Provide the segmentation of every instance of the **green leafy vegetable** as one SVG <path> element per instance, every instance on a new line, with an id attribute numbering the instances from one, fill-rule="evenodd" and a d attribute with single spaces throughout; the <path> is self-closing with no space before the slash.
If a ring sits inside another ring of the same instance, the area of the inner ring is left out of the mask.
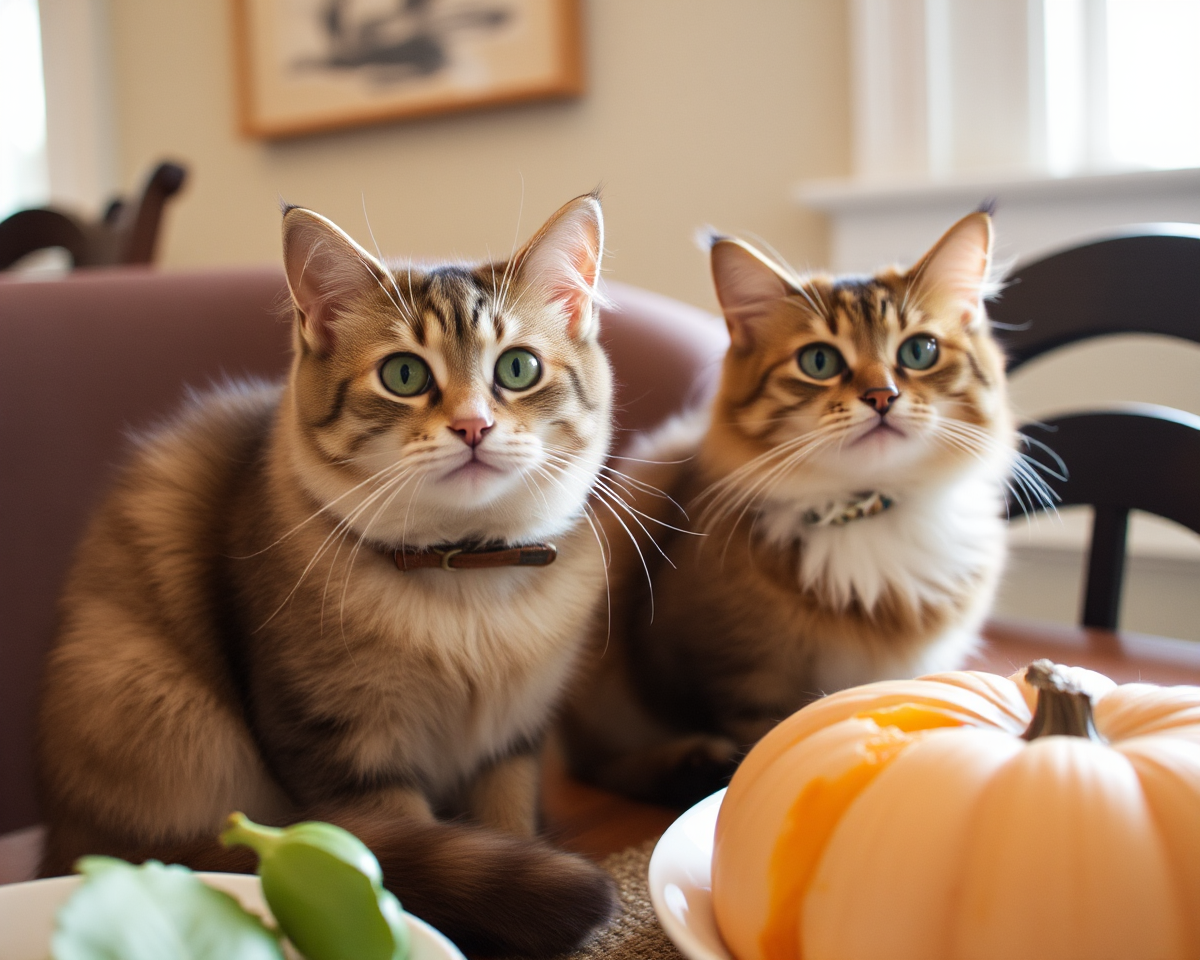
<path id="1" fill-rule="evenodd" d="M 51 948 L 54 960 L 282 960 L 283 954 L 276 934 L 265 926 L 259 918 L 245 911 L 234 897 L 208 886 L 186 868 L 149 861 L 139 867 L 118 859 L 90 855 L 76 864 L 86 880 L 59 911 Z"/>
<path id="2" fill-rule="evenodd" d="M 409 948 L 409 933 L 406 919 L 396 898 L 382 886 L 382 873 L 373 853 L 353 835 L 331 824 L 315 822 L 303 823 L 282 829 L 257 825 L 240 813 L 234 813 L 221 837 L 223 844 L 250 846 L 258 855 L 264 897 L 286 936 L 308 960 L 406 960 Z"/>

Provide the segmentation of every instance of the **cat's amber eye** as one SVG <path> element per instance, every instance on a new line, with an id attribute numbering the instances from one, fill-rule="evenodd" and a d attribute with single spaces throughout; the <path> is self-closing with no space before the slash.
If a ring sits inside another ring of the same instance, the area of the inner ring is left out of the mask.
<path id="1" fill-rule="evenodd" d="M 935 364 L 939 355 L 938 345 L 936 339 L 927 335 L 916 335 L 903 342 L 898 350 L 898 358 L 900 365 L 915 370 L 927 370 Z"/>
<path id="2" fill-rule="evenodd" d="M 828 344 L 817 343 L 808 345 L 800 350 L 797 357 L 800 368 L 807 376 L 817 380 L 826 380 L 838 374 L 844 370 L 846 365 L 841 353 L 834 347 Z"/>
<path id="3" fill-rule="evenodd" d="M 380 380 L 385 388 L 392 393 L 404 397 L 415 396 L 425 392 L 432 385 L 433 379 L 428 367 L 423 360 L 413 354 L 402 353 L 389 356 L 382 364 L 379 371 Z"/>
<path id="4" fill-rule="evenodd" d="M 526 390 L 535 385 L 540 379 L 542 371 L 541 363 L 535 355 L 527 349 L 516 347 L 505 351 L 497 361 L 495 372 L 496 381 L 504 388 L 512 390 Z"/>

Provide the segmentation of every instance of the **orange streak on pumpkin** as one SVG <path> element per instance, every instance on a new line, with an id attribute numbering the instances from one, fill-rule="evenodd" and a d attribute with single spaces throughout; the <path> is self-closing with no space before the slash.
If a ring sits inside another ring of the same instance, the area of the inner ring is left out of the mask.
<path id="1" fill-rule="evenodd" d="M 829 839 L 849 806 L 880 772 L 918 738 L 909 734 L 933 728 L 965 725 L 962 717 L 941 709 L 921 705 L 903 704 L 857 714 L 859 718 L 873 720 L 881 726 L 880 732 L 857 746 L 864 760 L 834 778 L 816 777 L 806 785 L 790 808 L 774 847 L 769 865 L 770 902 L 767 920 L 758 940 L 763 954 L 771 960 L 803 960 L 799 938 L 803 901 Z"/>
<path id="2" fill-rule="evenodd" d="M 937 728 L 965 725 L 972 722 L 972 718 L 947 708 L 915 703 L 903 703 L 895 705 L 861 712 L 855 715 L 858 719 L 868 719 L 875 722 L 882 728 L 893 727 L 906 732 L 914 732 Z"/>

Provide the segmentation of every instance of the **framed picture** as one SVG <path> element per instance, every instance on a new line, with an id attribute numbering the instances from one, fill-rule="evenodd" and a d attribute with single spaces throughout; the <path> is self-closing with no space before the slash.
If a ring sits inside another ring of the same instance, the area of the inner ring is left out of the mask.
<path id="1" fill-rule="evenodd" d="M 348 126 L 535 99 L 568 97 L 583 93 L 579 0 L 233 0 L 242 130 L 246 135 L 269 138 L 284 137 Z"/>

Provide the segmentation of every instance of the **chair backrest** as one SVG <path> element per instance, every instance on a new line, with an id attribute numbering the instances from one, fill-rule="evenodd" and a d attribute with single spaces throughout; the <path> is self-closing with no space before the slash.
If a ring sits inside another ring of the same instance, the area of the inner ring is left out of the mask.
<path id="1" fill-rule="evenodd" d="M 1132 227 L 1108 237 L 1059 252 L 1024 265 L 1009 277 L 1001 296 L 989 306 L 989 313 L 1007 353 L 1009 373 L 1037 356 L 1084 339 L 1123 333 L 1161 334 L 1200 343 L 1200 225 L 1167 223 Z"/>
<path id="2" fill-rule="evenodd" d="M 187 387 L 202 388 L 229 377 L 278 377 L 287 367 L 290 335 L 282 270 L 272 269 L 164 273 L 131 268 L 74 273 L 58 282 L 0 282 L 0 527 L 0 834 L 37 822 L 32 763 L 33 722 L 40 668 L 54 628 L 56 594 L 84 524 L 123 455 L 129 430 L 151 424 L 177 408 Z M 607 290 L 616 307 L 602 314 L 602 336 L 617 378 L 618 446 L 626 433 L 653 425 L 685 404 L 700 373 L 712 375 L 728 345 L 723 323 L 702 311 L 635 288 L 613 283 Z"/>
<path id="3" fill-rule="evenodd" d="M 1036 468 L 1062 505 L 1092 505 L 1094 514 L 1081 623 L 1086 626 L 1115 629 L 1118 623 L 1130 509 L 1138 509 L 1171 519 L 1200 534 L 1200 501 L 1195 492 L 1200 479 L 1200 418 L 1169 408 L 1129 403 L 1115 409 L 1075 414 L 1024 426 L 1021 430 L 1034 441 L 1027 456 L 1042 466 Z M 1123 333 L 1153 333 L 1200 343 L 1200 225 L 1157 224 L 1131 228 L 1109 237 L 1054 254 L 1019 268 L 989 311 L 1007 355 L 1009 373 L 1032 359 L 1080 340 Z M 1010 511 L 1043 509 L 1039 501 L 1015 494 L 1010 497 Z"/>
<path id="4" fill-rule="evenodd" d="M 71 213 L 51 207 L 18 211 L 0 223 L 0 270 L 6 269 L 28 254 L 45 248 L 60 247 L 68 251 L 73 267 L 108 266 L 126 264 L 144 264 L 153 262 L 162 215 L 167 200 L 181 189 L 186 179 L 186 168 L 176 163 L 162 161 L 151 173 L 136 201 L 112 200 L 100 221 L 88 222 Z"/>
<path id="5" fill-rule="evenodd" d="M 1127 404 L 1117 408 L 1053 418 L 1023 427 L 1023 433 L 1039 442 L 1031 447 L 1027 457 L 1042 464 L 1040 473 L 1060 505 L 1089 505 L 1095 508 L 1081 620 L 1083 625 L 1115 630 L 1118 623 L 1130 509 L 1141 510 L 1177 522 L 1200 534 L 1200 417 L 1169 408 L 1145 404 Z"/>

